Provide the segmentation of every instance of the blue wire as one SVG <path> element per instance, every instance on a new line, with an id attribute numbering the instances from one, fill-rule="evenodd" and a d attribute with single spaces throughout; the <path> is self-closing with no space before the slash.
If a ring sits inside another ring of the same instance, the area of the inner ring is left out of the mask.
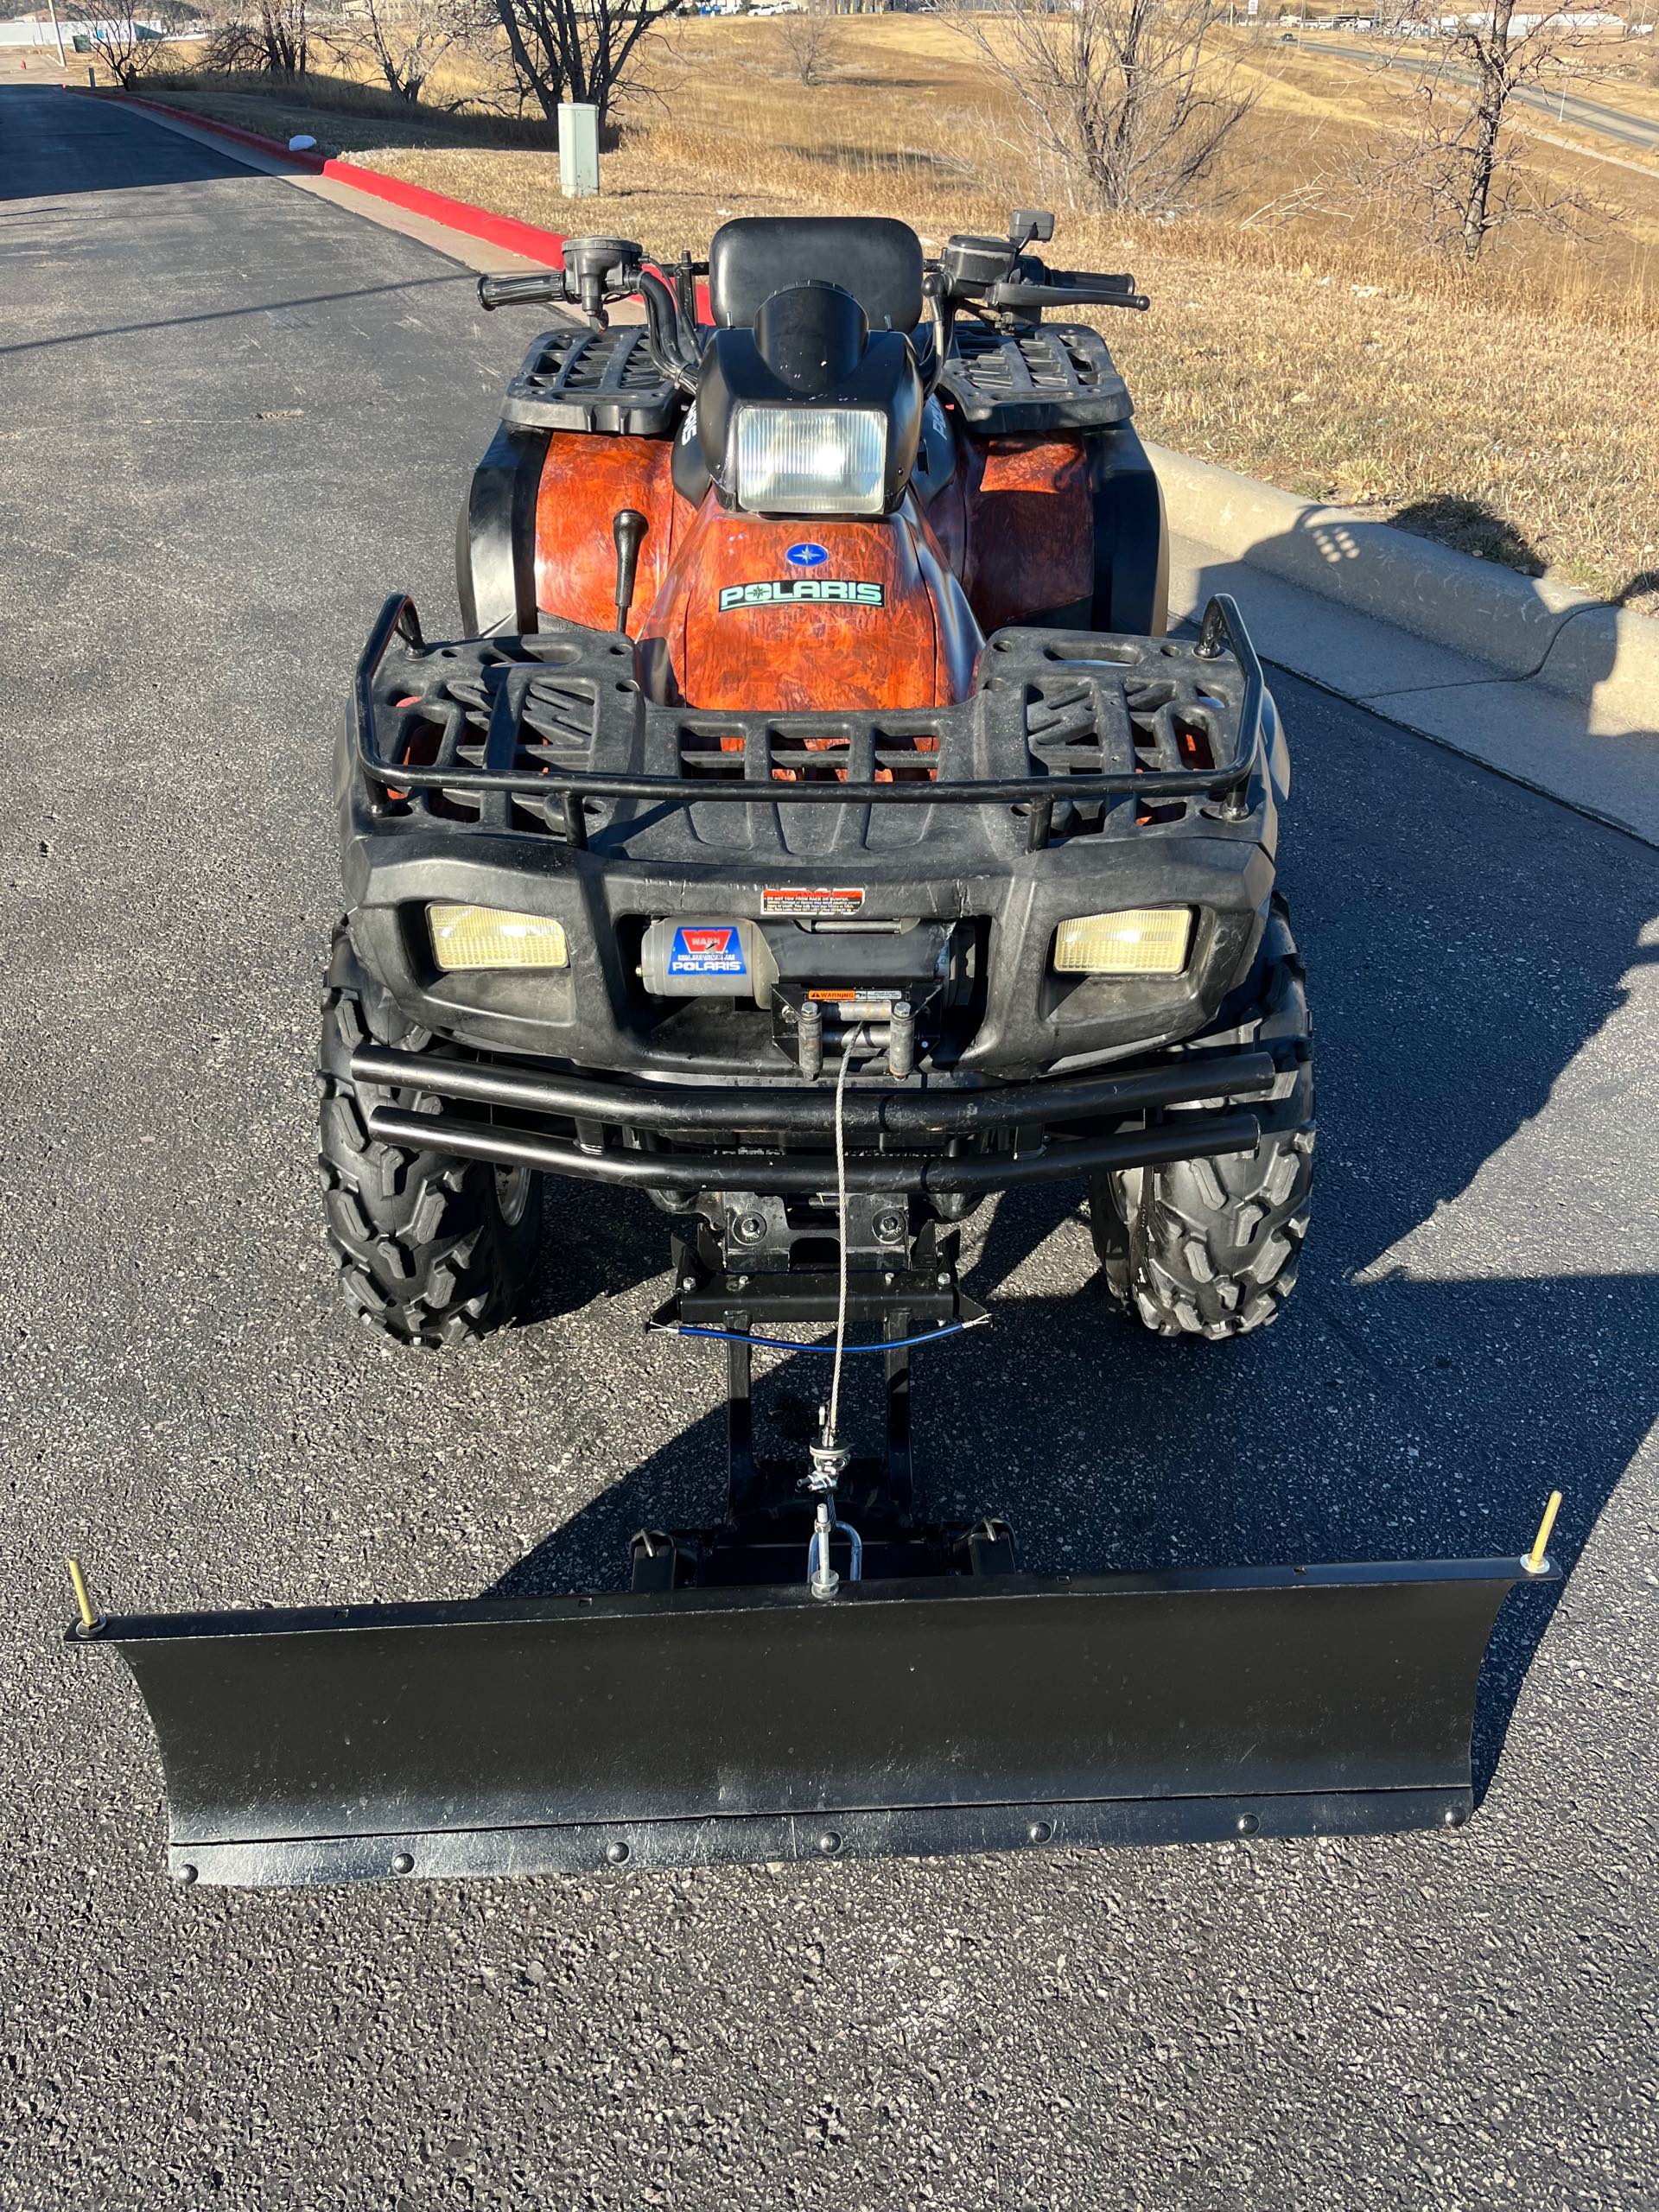
<path id="1" fill-rule="evenodd" d="M 680 1336 L 698 1338 L 789 1351 L 833 1353 L 834 1342 L 815 1344 L 682 1324 L 677 1332 Z M 969 1325 L 957 1320 L 934 1331 L 888 1342 L 845 1345 L 846 1354 L 886 1352 L 934 1343 L 965 1331 Z"/>

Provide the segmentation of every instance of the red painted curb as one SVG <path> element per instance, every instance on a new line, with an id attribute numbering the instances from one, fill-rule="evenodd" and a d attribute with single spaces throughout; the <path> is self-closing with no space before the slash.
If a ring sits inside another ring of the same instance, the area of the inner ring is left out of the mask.
<path id="1" fill-rule="evenodd" d="M 188 124 L 194 129 L 243 144 L 307 170 L 341 182 L 467 235 L 555 268 L 563 267 L 563 236 L 540 227 L 505 217 L 340 158 L 294 150 L 270 137 L 140 95 L 127 93 L 107 95 L 65 86 L 79 97 L 106 99 Z"/>

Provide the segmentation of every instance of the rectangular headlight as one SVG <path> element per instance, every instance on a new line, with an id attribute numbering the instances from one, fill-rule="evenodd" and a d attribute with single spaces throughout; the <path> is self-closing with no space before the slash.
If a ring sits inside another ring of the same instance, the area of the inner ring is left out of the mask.
<path id="1" fill-rule="evenodd" d="M 736 410 L 733 432 L 735 454 L 734 491 L 738 505 L 746 512 L 779 514 L 879 515 L 884 509 L 887 426 L 885 414 L 867 409 L 797 407 L 747 404 Z"/>
<path id="2" fill-rule="evenodd" d="M 1056 933 L 1052 963 L 1056 972 L 1125 976 L 1179 975 L 1185 965 L 1192 922 L 1190 908 L 1125 910 L 1077 918 L 1061 923 Z"/>
<path id="3" fill-rule="evenodd" d="M 558 921 L 537 916 L 468 905 L 433 904 L 427 910 L 434 957 L 441 969 L 564 968 L 569 958 L 565 932 Z"/>

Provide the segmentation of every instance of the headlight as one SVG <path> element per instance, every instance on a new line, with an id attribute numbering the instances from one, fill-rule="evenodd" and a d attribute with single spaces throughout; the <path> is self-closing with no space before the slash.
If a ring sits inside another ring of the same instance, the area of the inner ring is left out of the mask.
<path id="1" fill-rule="evenodd" d="M 441 969 L 563 968 L 568 963 L 566 932 L 558 921 L 533 915 L 474 906 L 434 904 L 427 911 L 434 957 Z"/>
<path id="2" fill-rule="evenodd" d="M 1056 972 L 1115 976 L 1177 976 L 1185 969 L 1193 918 L 1189 908 L 1125 910 L 1077 918 L 1061 923 L 1056 933 L 1052 963 Z"/>
<path id="3" fill-rule="evenodd" d="M 748 404 L 736 410 L 734 429 L 735 459 L 734 492 L 739 507 L 752 513 L 878 515 L 884 509 L 887 427 L 886 414 L 868 409 L 801 407 Z"/>

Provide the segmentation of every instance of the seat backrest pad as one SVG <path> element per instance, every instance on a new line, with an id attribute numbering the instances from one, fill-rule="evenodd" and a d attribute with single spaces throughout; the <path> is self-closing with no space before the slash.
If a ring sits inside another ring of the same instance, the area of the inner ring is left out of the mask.
<path id="1" fill-rule="evenodd" d="M 859 300 L 872 328 L 913 332 L 923 315 L 923 254 L 918 236 L 906 225 L 892 218 L 812 217 L 742 217 L 728 222 L 715 233 L 709 250 L 709 294 L 715 321 L 721 327 L 752 325 L 764 301 L 780 288 L 817 280 L 842 287 Z"/>

